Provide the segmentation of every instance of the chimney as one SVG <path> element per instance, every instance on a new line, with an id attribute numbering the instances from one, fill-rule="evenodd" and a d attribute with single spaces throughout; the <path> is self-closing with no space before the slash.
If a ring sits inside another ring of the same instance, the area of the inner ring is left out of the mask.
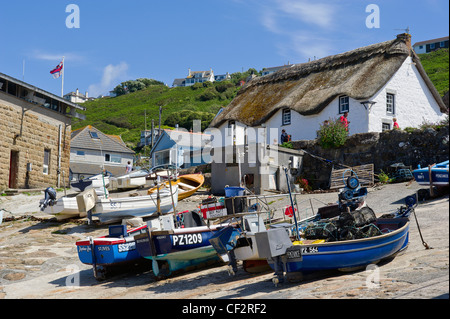
<path id="1" fill-rule="evenodd" d="M 411 39 L 411 35 L 407 33 L 404 33 L 397 35 L 397 39 L 403 41 L 405 43 L 409 50 L 412 50 Z"/>
<path id="2" fill-rule="evenodd" d="M 76 96 L 80 95 L 79 94 L 79 89 L 77 87 L 76 92 Z"/>
<path id="3" fill-rule="evenodd" d="M 188 77 L 191 76 L 191 69 L 189 67 L 188 72 Z"/>
<path id="4" fill-rule="evenodd" d="M 85 96 L 87 99 L 88 97 L 88 91 L 86 91 Z"/>

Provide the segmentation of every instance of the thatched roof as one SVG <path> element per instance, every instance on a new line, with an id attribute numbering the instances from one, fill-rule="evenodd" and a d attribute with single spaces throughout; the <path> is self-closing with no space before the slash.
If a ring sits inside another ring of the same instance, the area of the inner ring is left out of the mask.
<path id="1" fill-rule="evenodd" d="M 438 93 L 424 71 L 417 56 L 411 47 L 409 34 L 398 35 L 396 39 L 364 47 L 337 55 L 327 57 L 307 63 L 298 64 L 271 74 L 254 79 L 241 89 L 233 101 L 211 123 L 211 127 L 217 127 L 227 120 L 235 120 L 250 126 L 257 126 L 264 122 L 280 109 L 289 108 L 303 115 L 310 115 L 320 113 L 332 100 L 341 95 L 346 95 L 357 100 L 367 100 L 382 88 L 400 67 L 407 57 L 411 55 L 417 67 L 442 109 L 445 107 Z"/>

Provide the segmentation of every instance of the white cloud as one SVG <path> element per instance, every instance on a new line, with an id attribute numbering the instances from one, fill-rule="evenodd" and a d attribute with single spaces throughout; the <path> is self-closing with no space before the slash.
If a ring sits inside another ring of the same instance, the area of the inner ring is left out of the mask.
<path id="1" fill-rule="evenodd" d="M 104 94 L 105 95 L 117 85 L 121 82 L 125 81 L 129 78 L 127 72 L 129 67 L 127 63 L 122 62 L 117 65 L 108 64 L 103 70 L 103 75 L 100 83 L 90 85 L 88 90 L 90 95 L 94 97 Z"/>
<path id="2" fill-rule="evenodd" d="M 270 32 L 278 35 L 277 45 L 278 49 L 278 54 L 292 61 L 299 59 L 304 62 L 309 58 L 313 59 L 315 55 L 318 58 L 326 56 L 330 54 L 329 36 L 336 24 L 333 22 L 338 13 L 338 9 L 335 4 L 325 3 L 321 0 L 271 0 L 261 4 L 255 1 L 254 4 L 260 6 L 260 23 Z"/>
<path id="3" fill-rule="evenodd" d="M 84 57 L 83 56 L 76 53 L 68 52 L 51 53 L 45 52 L 38 50 L 33 50 L 29 56 L 30 58 L 35 59 L 49 61 L 54 61 L 55 63 L 62 60 L 63 56 L 67 61 L 83 61 Z"/>
<path id="4" fill-rule="evenodd" d="M 323 28 L 327 28 L 331 26 L 335 10 L 333 6 L 329 4 L 321 3 L 317 3 L 309 1 L 299 0 L 275 0 L 278 6 L 278 10 L 286 14 L 292 18 L 306 23 L 316 25 Z"/>

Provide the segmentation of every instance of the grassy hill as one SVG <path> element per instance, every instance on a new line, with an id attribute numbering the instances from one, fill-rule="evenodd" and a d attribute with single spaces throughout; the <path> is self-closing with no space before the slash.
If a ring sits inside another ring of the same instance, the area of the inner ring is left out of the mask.
<path id="1" fill-rule="evenodd" d="M 433 83 L 441 96 L 443 96 L 449 89 L 449 49 L 439 49 L 439 50 L 426 54 L 418 54 L 422 64 L 430 79 Z"/>
<path id="2" fill-rule="evenodd" d="M 222 82 L 212 83 L 209 82 L 188 87 L 169 88 L 163 85 L 152 85 L 140 91 L 112 98 L 108 97 L 94 100 L 83 104 L 86 108 L 84 121 L 74 120 L 72 126 L 72 130 L 90 124 L 107 134 L 121 135 L 123 140 L 131 147 L 136 146 L 139 141 L 140 133 L 145 127 L 145 112 L 147 121 L 147 129 L 151 129 L 151 119 L 155 121 L 155 127 L 158 127 L 159 117 L 159 107 L 163 106 L 162 121 L 162 127 L 174 127 L 176 123 L 187 129 L 191 128 L 193 118 L 202 120 L 202 129 L 206 128 L 220 108 L 229 104 L 240 88 L 231 82 Z"/>

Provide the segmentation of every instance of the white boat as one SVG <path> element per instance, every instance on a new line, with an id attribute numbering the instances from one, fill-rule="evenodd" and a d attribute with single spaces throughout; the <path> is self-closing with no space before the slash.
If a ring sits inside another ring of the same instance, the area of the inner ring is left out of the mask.
<path id="1" fill-rule="evenodd" d="M 134 171 L 128 174 L 110 178 L 111 189 L 117 189 L 121 190 L 132 189 L 138 188 L 146 185 L 146 176 L 150 173 L 145 169 L 141 169 L 143 170 Z"/>
<path id="2" fill-rule="evenodd" d="M 58 220 L 62 220 L 74 218 L 82 218 L 87 216 L 87 214 L 84 210 L 80 212 L 77 200 L 77 196 L 80 196 L 80 193 L 72 194 L 65 196 L 56 199 L 56 192 L 52 188 L 48 188 L 45 192 L 45 199 L 40 200 L 40 205 L 41 211 L 45 213 L 45 214 L 54 215 Z M 105 193 L 103 188 L 95 188 L 95 192 L 98 198 L 105 198 Z M 108 192 L 106 189 L 106 195 Z"/>
<path id="3" fill-rule="evenodd" d="M 130 197 L 112 198 L 101 198 L 97 201 L 93 215 L 94 216 L 99 218 L 100 222 L 107 223 L 129 218 L 139 217 L 142 218 L 149 217 L 157 214 L 157 193 L 153 193 L 155 194 Z M 178 187 L 175 183 L 172 187 L 172 196 L 169 187 L 160 191 L 160 213 L 165 214 L 174 211 L 178 202 Z"/>
<path id="4" fill-rule="evenodd" d="M 76 182 L 72 182 L 71 185 L 72 190 L 80 192 L 82 192 L 88 189 L 93 188 L 104 188 L 108 187 L 110 175 L 107 175 L 103 176 L 103 174 L 99 174 Z"/>

